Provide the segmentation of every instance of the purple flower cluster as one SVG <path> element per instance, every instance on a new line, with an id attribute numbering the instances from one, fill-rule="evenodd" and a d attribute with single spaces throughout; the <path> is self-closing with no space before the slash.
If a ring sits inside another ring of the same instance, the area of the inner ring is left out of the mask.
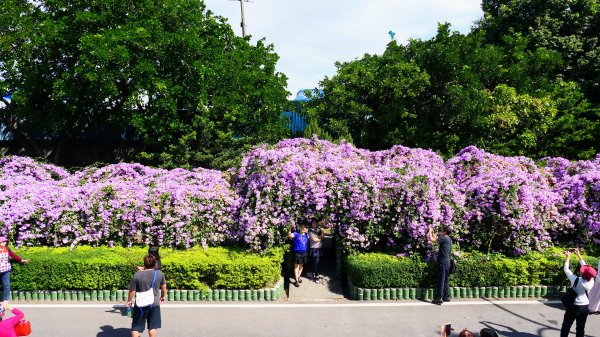
<path id="1" fill-rule="evenodd" d="M 54 166 L 37 164 L 27 157 L 3 157 L 0 180 L 0 221 L 3 233 L 12 236 L 16 245 L 37 245 L 74 246 L 80 244 L 132 245 L 138 241 L 176 247 L 189 247 L 193 245 L 217 245 L 239 234 L 231 232 L 235 227 L 234 215 L 240 201 L 221 172 L 201 169 L 190 171 L 181 169 L 169 170 L 155 169 L 136 164 L 124 164 L 110 165 L 99 169 L 90 168 L 71 174 Z"/>
<path id="2" fill-rule="evenodd" d="M 393 245 L 402 244 L 404 249 L 411 250 L 427 244 L 425 235 L 429 227 L 454 223 L 464 201 L 445 167 L 442 158 L 430 151 L 397 146 L 387 151 L 372 152 L 358 149 L 347 143 L 336 144 L 314 138 L 285 140 L 272 147 L 258 147 L 246 155 L 238 172 L 235 185 L 242 197 L 242 205 L 240 209 L 240 225 L 245 232 L 244 241 L 254 249 L 261 249 L 284 240 L 287 228 L 316 219 L 322 221 L 337 231 L 345 248 L 350 251 L 368 249 L 374 245 Z"/>
<path id="3" fill-rule="evenodd" d="M 451 225 L 462 247 L 516 254 L 542 249 L 555 241 L 583 244 L 600 242 L 600 155 L 596 160 L 572 162 L 559 158 L 544 159 L 542 168 L 529 158 L 497 156 L 470 146 L 446 162 L 433 151 L 396 146 L 388 150 L 374 152 L 358 149 L 347 143 L 336 144 L 313 138 L 284 140 L 273 146 L 258 146 L 246 154 L 239 169 L 222 172 L 212 170 L 156 169 L 137 164 L 118 164 L 99 168 L 89 167 L 72 174 L 61 168 L 16 156 L 0 158 L 0 233 L 9 235 L 16 245 L 38 245 L 75 246 L 79 244 L 130 246 L 140 241 L 174 247 L 217 245 L 227 242 L 243 242 L 251 249 L 259 251 L 286 241 L 287 228 L 317 220 L 335 230 L 345 249 L 349 251 L 362 251 L 377 247 L 405 252 L 429 250 L 426 232 L 432 227 Z"/>
<path id="4" fill-rule="evenodd" d="M 553 191 L 546 175 L 531 159 L 524 157 L 506 157 L 494 155 L 471 146 L 462 150 L 447 162 L 447 167 L 454 177 L 466 200 L 463 217 L 465 228 L 459 240 L 483 249 L 519 255 L 532 249 L 542 250 L 551 243 L 551 232 L 565 226 L 566 218 L 559 211 L 557 207 L 560 201 L 559 195 Z"/>
<path id="5" fill-rule="evenodd" d="M 559 210 L 568 220 L 565 226 L 557 230 L 553 235 L 555 239 L 570 245 L 583 245 L 592 243 L 596 244 L 600 243 L 600 153 L 594 160 L 586 161 L 570 162 L 562 158 L 546 158 L 546 169 L 553 191 L 560 196 Z"/>

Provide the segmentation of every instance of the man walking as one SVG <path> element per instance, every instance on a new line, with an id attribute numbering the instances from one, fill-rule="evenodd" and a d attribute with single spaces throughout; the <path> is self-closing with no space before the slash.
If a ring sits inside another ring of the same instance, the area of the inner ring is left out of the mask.
<path id="1" fill-rule="evenodd" d="M 164 303 L 165 297 L 167 292 L 165 275 L 159 270 L 155 270 L 156 257 L 152 255 L 148 255 L 144 257 L 144 270 L 137 271 L 130 283 L 127 304 L 128 307 L 133 307 L 131 337 L 138 337 L 143 333 L 147 324 L 149 336 L 153 337 L 157 336 L 157 329 L 161 328 L 161 319 L 160 304 Z M 134 294 L 136 298 L 133 302 Z"/>
<path id="2" fill-rule="evenodd" d="M 435 235 L 432 228 L 429 228 L 428 236 L 430 241 L 433 243 L 439 243 L 439 248 L 437 258 L 438 266 L 437 270 L 438 282 L 435 298 L 432 302 L 434 304 L 440 305 L 444 302 L 450 302 L 449 284 L 450 264 L 450 258 L 452 246 L 452 241 L 449 236 L 451 231 L 449 226 L 444 226 L 438 235 Z"/>

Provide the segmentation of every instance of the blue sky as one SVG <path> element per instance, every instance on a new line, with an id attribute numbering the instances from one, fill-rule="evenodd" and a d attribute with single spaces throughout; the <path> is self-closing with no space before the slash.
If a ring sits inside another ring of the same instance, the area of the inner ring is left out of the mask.
<path id="1" fill-rule="evenodd" d="M 396 32 L 395 39 L 401 44 L 406 44 L 409 38 L 430 39 L 435 35 L 438 22 L 449 22 L 454 30 L 467 33 L 474 22 L 482 17 L 481 0 L 307 0 L 301 1 L 279 0 L 253 0 L 244 3 L 246 34 L 251 35 L 253 42 L 261 38 L 274 45 L 274 50 L 280 57 L 277 69 L 288 76 L 288 90 L 293 98 L 298 90 L 317 87 L 319 82 L 326 76 L 330 77 L 335 75 L 336 69 L 334 63 L 338 61 L 343 62 L 360 58 L 365 54 L 382 54 L 390 40 L 389 31 Z M 216 14 L 227 18 L 237 35 L 242 35 L 241 26 L 240 3 L 236 0 L 205 0 L 208 9 Z"/>

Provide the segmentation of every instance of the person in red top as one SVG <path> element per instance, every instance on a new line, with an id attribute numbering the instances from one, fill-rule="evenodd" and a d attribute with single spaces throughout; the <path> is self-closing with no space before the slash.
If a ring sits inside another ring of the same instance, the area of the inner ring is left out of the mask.
<path id="1" fill-rule="evenodd" d="M 10 274 L 11 268 L 10 257 L 18 262 L 26 264 L 31 260 L 27 259 L 23 259 L 10 250 L 7 246 L 7 238 L 3 236 L 0 239 L 0 278 L 2 282 L 3 288 L 2 302 L 6 304 L 10 298 Z"/>
<path id="2" fill-rule="evenodd" d="M 19 309 L 11 307 L 10 304 L 5 304 L 4 306 L 0 305 L 0 337 L 16 337 L 15 329 L 15 325 L 17 325 L 20 320 L 24 318 L 24 315 Z M 7 319 L 3 319 L 7 310 L 11 310 L 14 316 Z"/>

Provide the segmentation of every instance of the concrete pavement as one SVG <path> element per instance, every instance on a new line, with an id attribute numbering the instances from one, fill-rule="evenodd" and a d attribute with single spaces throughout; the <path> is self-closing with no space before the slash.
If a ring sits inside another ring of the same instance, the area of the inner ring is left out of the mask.
<path id="1" fill-rule="evenodd" d="M 439 328 L 442 323 L 451 322 L 456 329 L 452 336 L 457 336 L 459 331 L 466 327 L 473 331 L 478 331 L 484 327 L 491 327 L 497 330 L 501 336 L 511 337 L 558 336 L 564 312 L 557 301 L 548 302 L 528 301 L 485 301 L 453 302 L 438 306 L 418 301 L 394 302 L 355 302 L 342 300 L 323 303 L 289 302 L 253 303 L 167 304 L 162 306 L 163 326 L 159 331 L 160 337 L 203 336 L 265 336 L 331 337 L 352 336 L 439 336 Z M 32 336 L 48 337 L 65 336 L 130 337 L 129 329 L 131 321 L 125 314 L 125 307 L 121 304 L 24 304 L 14 303 L 15 307 L 21 308 L 32 323 Z M 590 316 L 587 323 L 586 336 L 600 336 L 600 316 Z"/>

